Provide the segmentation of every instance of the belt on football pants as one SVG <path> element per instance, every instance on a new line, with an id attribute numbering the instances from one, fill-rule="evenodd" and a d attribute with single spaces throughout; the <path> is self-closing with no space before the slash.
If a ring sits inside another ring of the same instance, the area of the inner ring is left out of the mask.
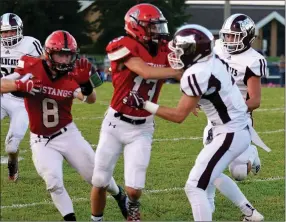
<path id="1" fill-rule="evenodd" d="M 54 134 L 50 136 L 48 136 L 38 135 L 38 138 L 41 138 L 48 139 L 48 140 L 45 145 L 45 146 L 53 139 L 61 135 L 62 134 L 67 131 L 67 128 L 65 127 L 63 128 L 59 131 L 59 132 Z"/>
<path id="2" fill-rule="evenodd" d="M 114 117 L 118 118 L 119 116 L 119 119 L 125 122 L 129 123 L 133 125 L 140 125 L 145 123 L 146 121 L 146 119 L 137 119 L 137 120 L 129 118 L 125 116 L 121 113 L 120 112 L 116 112 L 115 114 L 114 112 Z"/>

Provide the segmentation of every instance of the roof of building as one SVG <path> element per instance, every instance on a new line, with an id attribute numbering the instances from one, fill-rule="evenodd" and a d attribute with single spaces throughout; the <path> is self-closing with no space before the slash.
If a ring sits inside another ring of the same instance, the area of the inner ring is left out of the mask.
<path id="1" fill-rule="evenodd" d="M 78 0 L 79 4 L 80 2 L 81 7 L 78 11 L 78 13 L 83 11 L 89 7 L 90 6 L 91 6 L 94 1 L 95 0 Z"/>
<path id="2" fill-rule="evenodd" d="M 192 15 L 187 22 L 190 23 L 196 23 L 206 27 L 211 30 L 214 34 L 218 34 L 224 21 L 224 5 L 208 5 L 204 4 L 202 5 L 191 5 L 186 8 L 186 14 Z M 257 30 L 261 28 L 265 25 L 269 23 L 273 19 L 278 20 L 281 24 L 285 25 L 285 20 L 284 16 L 285 10 L 284 6 L 266 6 L 258 5 L 260 6 L 248 5 L 231 5 L 231 14 L 242 13 L 250 16 L 256 24 Z"/>

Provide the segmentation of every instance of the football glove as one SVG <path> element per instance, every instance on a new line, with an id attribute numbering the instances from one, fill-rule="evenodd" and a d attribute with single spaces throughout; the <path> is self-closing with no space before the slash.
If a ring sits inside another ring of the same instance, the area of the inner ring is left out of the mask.
<path id="1" fill-rule="evenodd" d="M 130 91 L 129 95 L 123 99 L 123 103 L 133 108 L 142 109 L 144 108 L 145 101 L 144 100 L 142 97 L 140 97 L 137 91 Z"/>
<path id="2" fill-rule="evenodd" d="M 69 76 L 71 76 L 79 85 L 84 84 L 89 81 L 90 74 L 89 76 L 89 74 L 91 70 L 91 66 L 92 66 L 90 62 L 86 58 L 82 58 L 78 60 L 76 60 L 76 65 L 73 71 L 71 72 L 69 72 Z"/>
<path id="3" fill-rule="evenodd" d="M 37 93 L 41 92 L 42 86 L 42 81 L 34 78 L 24 78 L 22 79 L 16 80 L 15 82 L 17 90 L 17 91 L 22 92 L 27 92 L 31 94 L 35 95 L 35 93 Z"/>

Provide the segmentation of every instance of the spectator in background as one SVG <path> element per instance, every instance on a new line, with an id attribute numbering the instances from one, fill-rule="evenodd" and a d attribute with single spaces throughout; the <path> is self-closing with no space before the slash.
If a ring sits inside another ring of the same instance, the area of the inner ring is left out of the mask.
<path id="1" fill-rule="evenodd" d="M 104 73 L 105 81 L 111 81 L 111 72 L 110 61 L 107 55 L 106 55 L 104 59 Z"/>
<path id="2" fill-rule="evenodd" d="M 280 86 L 283 87 L 285 86 L 285 57 L 283 53 L 280 57 L 279 69 L 280 75 Z"/>

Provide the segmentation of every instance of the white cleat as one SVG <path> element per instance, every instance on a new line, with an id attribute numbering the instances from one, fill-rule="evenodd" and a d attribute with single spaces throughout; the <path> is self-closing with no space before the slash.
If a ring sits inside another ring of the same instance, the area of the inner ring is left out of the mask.
<path id="1" fill-rule="evenodd" d="M 243 222 L 244 221 L 264 221 L 264 216 L 261 214 L 255 209 L 252 211 L 252 215 L 250 216 L 244 216 Z"/>

